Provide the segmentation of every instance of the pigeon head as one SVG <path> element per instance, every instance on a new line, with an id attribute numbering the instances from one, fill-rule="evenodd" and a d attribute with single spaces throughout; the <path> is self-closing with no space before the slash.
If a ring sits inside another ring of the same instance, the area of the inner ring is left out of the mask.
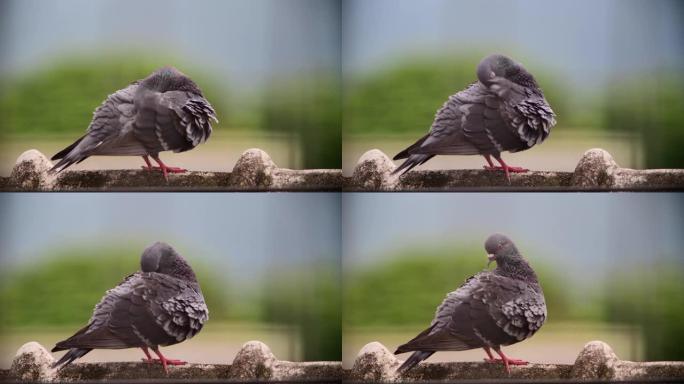
<path id="1" fill-rule="evenodd" d="M 146 88 L 159 92 L 176 91 L 182 91 L 191 92 L 203 97 L 201 89 L 187 76 L 175 68 L 170 66 L 166 66 L 157 70 L 140 82 L 140 84 Z"/>
<path id="2" fill-rule="evenodd" d="M 485 241 L 485 249 L 488 255 L 489 262 L 496 261 L 497 267 L 494 272 L 503 275 L 519 279 L 537 281 L 536 275 L 525 259 L 520 254 L 514 243 L 507 236 L 500 234 L 493 234 Z"/>
<path id="3" fill-rule="evenodd" d="M 141 270 L 144 272 L 154 272 L 169 275 L 183 280 L 192 281 L 196 281 L 196 277 L 191 267 L 179 253 L 171 246 L 163 242 L 156 242 L 145 249 L 141 257 Z"/>
<path id="4" fill-rule="evenodd" d="M 506 56 L 499 54 L 493 54 L 486 57 L 478 64 L 477 71 L 478 78 L 483 84 L 488 86 L 492 85 L 497 77 L 504 78 L 522 86 L 537 89 L 538 86 L 533 76 L 519 63 Z"/>

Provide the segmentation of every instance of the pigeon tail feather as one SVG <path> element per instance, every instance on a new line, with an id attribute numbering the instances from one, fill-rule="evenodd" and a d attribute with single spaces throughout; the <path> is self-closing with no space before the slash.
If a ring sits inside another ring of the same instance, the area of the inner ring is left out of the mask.
<path id="1" fill-rule="evenodd" d="M 59 172 L 67 168 L 76 163 L 79 163 L 87 158 L 91 155 L 91 150 L 97 147 L 96 139 L 86 134 L 64 149 L 56 154 L 51 158 L 52 160 L 61 159 L 49 171 L 50 173 Z"/>
<path id="2" fill-rule="evenodd" d="M 432 154 L 411 154 L 404 162 L 391 173 L 393 175 L 399 173 L 403 174 L 409 171 L 415 167 L 424 163 L 436 155 Z"/>
<path id="3" fill-rule="evenodd" d="M 60 369 L 68 365 L 78 358 L 80 358 L 92 350 L 93 349 L 87 348 L 71 348 L 67 353 L 60 358 L 57 362 L 53 363 L 52 368 L 58 367 Z"/>
<path id="4" fill-rule="evenodd" d="M 395 371 L 399 374 L 402 374 L 415 366 L 422 361 L 434 354 L 434 351 L 416 351 Z"/>
<path id="5" fill-rule="evenodd" d="M 403 150 L 393 157 L 393 160 L 398 160 L 408 158 L 413 150 L 418 148 L 429 138 L 430 134 L 431 133 L 429 133 L 417 140 L 415 143 L 408 147 Z"/>
<path id="6" fill-rule="evenodd" d="M 63 159 L 66 156 L 87 136 L 84 135 L 78 139 L 73 143 L 59 152 L 53 156 L 52 156 L 51 160 Z"/>

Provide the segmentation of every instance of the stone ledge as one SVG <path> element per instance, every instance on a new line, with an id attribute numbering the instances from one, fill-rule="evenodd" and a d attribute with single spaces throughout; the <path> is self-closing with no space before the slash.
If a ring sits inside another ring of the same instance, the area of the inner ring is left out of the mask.
<path id="1" fill-rule="evenodd" d="M 401 176 L 391 175 L 396 166 L 387 155 L 377 149 L 370 150 L 360 157 L 352 176 L 345 184 L 345 190 L 354 191 L 439 191 L 487 189 L 492 190 L 577 190 L 581 191 L 592 190 L 684 190 L 684 169 L 670 169 L 636 170 L 619 167 L 607 151 L 595 148 L 586 151 L 578 163 L 574 172 L 540 171 L 533 171 L 511 175 L 510 185 L 502 172 L 494 172 L 482 170 L 413 170 Z"/>
<path id="2" fill-rule="evenodd" d="M 295 170 L 280 168 L 273 162 L 267 153 L 259 149 L 248 149 L 240 157 L 231 172 L 213 172 L 191 171 L 180 174 L 170 174 L 168 182 L 163 178 L 161 172 L 152 172 L 141 170 L 87 170 L 83 171 L 67 170 L 54 175 L 47 171 L 53 166 L 49 159 L 39 151 L 31 149 L 19 156 L 9 178 L 0 178 L 0 189 L 7 191 L 87 191 L 110 190 L 143 191 L 162 190 L 166 191 L 181 190 L 261 191 L 339 191 L 343 183 L 342 171 L 330 169 L 308 170 Z"/>
<path id="3" fill-rule="evenodd" d="M 600 341 L 591 341 L 584 346 L 573 365 L 565 364 L 531 364 L 524 366 L 512 366 L 510 375 L 508 375 L 502 365 L 480 362 L 433 363 L 422 362 L 400 377 L 395 372 L 402 362 L 384 346 L 378 342 L 372 342 L 363 347 L 359 353 L 352 368 L 347 377 L 352 381 L 367 382 L 417 382 L 467 380 L 495 380 L 500 379 L 524 381 L 615 381 L 633 381 L 659 379 L 672 382 L 684 380 L 684 362 L 635 362 L 620 360 L 609 345 Z"/>
<path id="4" fill-rule="evenodd" d="M 251 341 L 244 344 L 231 364 L 198 364 L 192 363 L 180 366 L 170 366 L 167 375 L 159 364 L 148 364 L 141 362 L 81 363 L 73 363 L 59 371 L 50 367 L 55 360 L 49 352 L 37 342 L 29 342 L 20 348 L 9 371 L 0 372 L 0 377 L 21 382 L 74 382 L 108 380 L 184 380 L 188 381 L 205 380 L 256 381 L 306 381 L 310 380 L 336 382 L 344 375 L 340 362 L 292 362 L 278 360 L 266 345 L 258 341 Z"/>
<path id="5" fill-rule="evenodd" d="M 160 173 L 141 170 L 102 170 L 80 171 L 69 170 L 56 174 L 48 173 L 53 164 L 39 151 L 33 149 L 25 152 L 18 158 L 10 177 L 0 178 L 0 191 L 142 191 L 206 190 L 229 191 L 459 191 L 464 190 L 569 191 L 672 190 L 684 190 L 684 169 L 668 169 L 636 170 L 619 167 L 607 151 L 600 149 L 589 149 L 579 161 L 574 172 L 542 171 L 532 171 L 520 174 L 511 174 L 510 185 L 502 173 L 482 170 L 413 170 L 401 176 L 390 174 L 397 167 L 384 153 L 376 149 L 366 152 L 359 160 L 351 177 L 344 177 L 339 169 L 296 170 L 280 168 L 273 162 L 267 153 L 259 149 L 249 149 L 242 154 L 231 172 L 213 172 L 191 171 L 180 174 L 170 174 L 168 183 Z"/>
<path id="6" fill-rule="evenodd" d="M 634 382 L 658 380 L 664 382 L 684 381 L 684 362 L 635 362 L 620 360 L 606 343 L 597 340 L 587 343 L 578 355 L 574 364 L 531 364 L 524 366 L 512 366 L 510 376 L 500 364 L 476 362 L 433 363 L 422 362 L 400 377 L 395 371 L 402 362 L 379 342 L 369 343 L 361 349 L 351 369 L 343 369 L 340 362 L 293 362 L 278 360 L 266 345 L 258 341 L 251 341 L 244 344 L 231 364 L 189 364 L 182 366 L 171 366 L 167 375 L 160 365 L 140 362 L 74 363 L 60 370 L 52 369 L 51 365 L 55 360 L 49 352 L 37 342 L 30 342 L 21 347 L 17 353 L 10 370 L 0 370 L 0 380 L 22 382 L 88 382 L 105 380 L 144 381 L 156 380 L 162 382 L 170 380 L 192 381 L 213 380 L 244 382 L 279 381 L 296 382 L 417 382 L 501 380 L 523 382 L 546 382 L 629 381 Z"/>

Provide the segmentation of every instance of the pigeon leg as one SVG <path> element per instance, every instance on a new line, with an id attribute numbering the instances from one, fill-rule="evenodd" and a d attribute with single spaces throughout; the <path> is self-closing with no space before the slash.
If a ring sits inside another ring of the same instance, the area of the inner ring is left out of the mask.
<path id="1" fill-rule="evenodd" d="M 484 169 L 489 170 L 494 170 L 498 168 L 496 167 L 495 167 L 491 159 L 491 155 L 487 154 L 486 154 L 482 156 L 484 156 L 488 164 L 488 166 L 484 166 Z"/>
<path id="2" fill-rule="evenodd" d="M 164 368 L 165 372 L 169 373 L 168 372 L 167 365 L 185 365 L 187 362 L 181 360 L 173 359 L 168 359 L 159 351 L 158 347 L 152 347 L 152 349 L 159 358 L 158 360 L 156 359 L 153 361 L 160 361 L 162 364 Z"/>
<path id="3" fill-rule="evenodd" d="M 519 359 L 514 359 L 507 357 L 499 347 L 494 347 L 495 352 L 502 358 L 499 360 L 503 361 L 503 362 L 508 373 L 510 374 L 510 370 L 509 365 L 527 365 L 528 363 L 529 362 Z M 500 359 L 496 359 L 497 361 Z"/>
<path id="4" fill-rule="evenodd" d="M 487 346 L 486 346 L 482 348 L 484 349 L 488 356 L 488 358 L 485 358 L 484 361 L 489 363 L 493 363 L 499 361 L 498 359 L 494 358 L 489 347 Z"/>
<path id="5" fill-rule="evenodd" d="M 497 161 L 502 165 L 500 166 L 494 166 L 490 159 L 488 155 L 484 155 L 490 165 L 488 166 L 484 166 L 484 169 L 492 171 L 503 170 L 510 184 L 510 172 L 517 173 L 524 173 L 530 170 L 520 167 L 510 166 L 506 164 L 500 156 L 494 156 Z"/>
<path id="6" fill-rule="evenodd" d="M 142 166 L 143 169 L 149 171 L 153 170 L 154 168 L 151 164 L 149 160 L 148 154 L 141 157 L 145 160 L 146 166 Z"/>
<path id="7" fill-rule="evenodd" d="M 168 181 L 168 174 L 169 172 L 174 173 L 183 173 L 187 171 L 187 170 L 182 168 L 176 167 L 170 167 L 163 163 L 160 158 L 156 155 L 152 155 L 152 157 L 159 165 L 158 169 L 161 169 L 165 179 Z"/>
<path id="8" fill-rule="evenodd" d="M 145 346 L 141 347 L 142 350 L 146 356 L 146 358 L 144 358 L 141 360 L 147 363 L 151 363 L 155 361 L 150 354 L 148 349 L 147 346 Z"/>

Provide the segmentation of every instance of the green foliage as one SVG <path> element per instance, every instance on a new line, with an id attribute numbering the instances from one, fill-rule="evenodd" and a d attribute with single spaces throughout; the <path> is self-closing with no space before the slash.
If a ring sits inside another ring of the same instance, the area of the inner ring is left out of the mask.
<path id="1" fill-rule="evenodd" d="M 451 95 L 477 81 L 475 68 L 482 57 L 472 55 L 465 57 L 425 57 L 420 60 L 400 63 L 395 66 L 369 75 L 345 85 L 344 114 L 344 133 L 349 134 L 388 133 L 413 133 L 418 134 L 427 132 L 436 112 Z M 555 112 L 567 122 L 564 93 L 553 79 L 535 68 L 527 68 L 534 74 Z"/>
<path id="2" fill-rule="evenodd" d="M 428 325 L 432 319 L 436 309 L 448 293 L 456 289 L 469 277 L 483 270 L 487 261 L 481 248 L 466 248 L 454 246 L 424 247 L 408 248 L 388 257 L 386 261 L 361 270 L 351 271 L 344 285 L 344 322 L 346 326 L 403 325 Z M 539 260 L 530 261 L 538 275 L 545 294 L 550 319 L 556 320 L 568 318 L 571 312 L 568 299 L 563 289 L 563 281 Z"/>
<path id="3" fill-rule="evenodd" d="M 42 70 L 30 73 L 20 79 L 3 81 L 0 90 L 0 136 L 13 136 L 67 134 L 77 136 L 85 132 L 92 118 L 92 113 L 111 93 L 147 76 L 153 71 L 169 63 L 174 63 L 179 61 L 167 58 L 138 55 L 135 60 L 131 60 L 129 55 L 113 55 L 104 57 L 76 57 L 52 65 Z M 213 86 L 216 81 L 178 63 L 178 68 L 196 81 L 217 111 L 219 118 L 224 123 L 226 96 Z"/>
<path id="4" fill-rule="evenodd" d="M 684 143 L 684 78 L 679 74 L 669 74 L 665 73 L 657 75 L 645 75 L 631 81 L 614 81 L 615 85 L 608 90 L 605 110 L 607 127 L 613 130 L 625 130 L 641 134 L 645 147 L 646 167 L 651 168 L 684 168 L 684 153 L 681 149 L 681 143 Z"/>
<path id="5" fill-rule="evenodd" d="M 106 291 L 121 282 L 125 277 L 139 269 L 140 249 L 112 246 L 108 247 L 78 248 L 61 250 L 40 262 L 16 271 L 3 271 L 0 287 L 0 324 L 4 327 L 39 326 L 71 325 L 76 326 L 85 324 L 90 317 L 95 304 L 99 302 Z M 209 269 L 202 266 L 195 260 L 190 260 L 201 284 L 212 321 L 227 318 L 227 306 L 222 287 L 216 277 Z"/>
<path id="6" fill-rule="evenodd" d="M 619 270 L 612 272 L 606 287 L 605 309 L 607 320 L 615 322 L 626 322 L 640 325 L 644 333 L 646 360 L 684 360 L 684 295 L 684 271 L 680 263 L 671 265 L 662 264 L 660 265 L 644 265 L 628 270 Z"/>
<path id="7" fill-rule="evenodd" d="M 335 75 L 308 73 L 302 76 L 273 82 L 267 91 L 263 107 L 263 128 L 269 131 L 291 133 L 299 136 L 302 151 L 304 168 L 341 168 L 341 105 L 339 80 Z"/>
<path id="8" fill-rule="evenodd" d="M 262 298 L 264 311 L 263 320 L 276 323 L 287 323 L 294 326 L 298 326 L 303 347 L 303 357 L 305 361 L 321 360 L 336 361 L 341 360 L 341 337 L 340 278 L 339 271 L 335 265 L 310 265 L 306 271 L 284 271 L 280 269 L 271 271 L 266 291 Z"/>

